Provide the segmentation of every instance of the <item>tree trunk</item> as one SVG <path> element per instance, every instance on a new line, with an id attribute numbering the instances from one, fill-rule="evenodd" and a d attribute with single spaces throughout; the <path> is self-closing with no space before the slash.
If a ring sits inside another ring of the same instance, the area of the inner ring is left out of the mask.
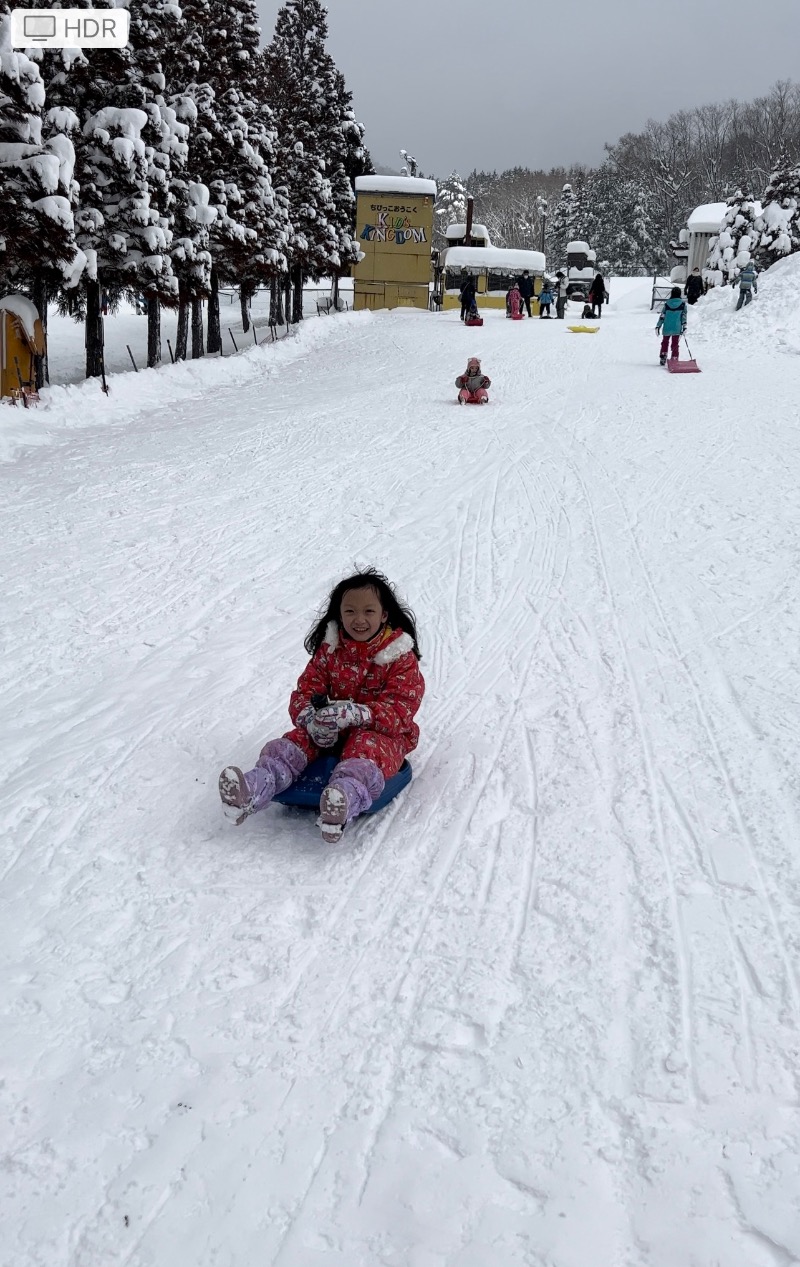
<path id="1" fill-rule="evenodd" d="M 334 274 L 331 293 L 331 300 L 334 311 L 338 311 L 339 305 L 339 274 Z"/>
<path id="2" fill-rule="evenodd" d="M 190 299 L 187 291 L 182 286 L 180 290 L 177 331 L 176 338 L 175 358 L 176 362 L 185 360 L 187 351 Z"/>
<path id="3" fill-rule="evenodd" d="M 148 301 L 147 308 L 148 342 L 147 355 L 147 367 L 152 368 L 160 364 L 162 358 L 161 337 L 161 311 L 160 300 L 155 293 L 150 293 L 146 296 Z"/>
<path id="4" fill-rule="evenodd" d="M 203 332 L 202 299 L 198 297 L 193 297 L 191 303 L 192 314 L 191 323 L 191 351 L 192 359 L 198 359 L 204 355 Z"/>
<path id="5" fill-rule="evenodd" d="M 283 297 L 283 281 L 282 277 L 273 276 L 270 281 L 270 319 L 277 325 L 281 325 L 285 324 Z"/>
<path id="6" fill-rule="evenodd" d="M 209 353 L 217 353 L 221 351 L 221 336 L 219 298 L 219 281 L 216 267 L 212 267 L 210 277 L 210 293 L 208 299 L 207 334 L 207 342 L 206 346 Z"/>
<path id="7" fill-rule="evenodd" d="M 86 377 L 100 377 L 103 369 L 103 327 L 101 311 L 101 289 L 99 281 L 86 281 L 85 347 L 86 349 Z"/>
<path id="8" fill-rule="evenodd" d="M 41 321 L 44 338 L 44 355 L 35 357 L 35 385 L 37 390 L 41 389 L 45 383 L 49 383 L 49 377 L 47 347 L 47 321 L 48 291 L 46 278 L 42 274 L 36 273 L 31 288 L 32 300 L 36 307 Z"/>
<path id="9" fill-rule="evenodd" d="M 285 279 L 283 288 L 284 292 L 284 308 L 285 322 L 287 325 L 291 323 L 292 299 L 292 286 L 291 273 L 287 272 Z"/>
<path id="10" fill-rule="evenodd" d="M 242 284 L 239 289 L 241 314 L 243 331 L 246 334 L 250 328 L 250 309 L 252 298 L 255 292 L 255 288 L 250 284 Z"/>
<path id="11" fill-rule="evenodd" d="M 302 268 L 299 264 L 292 272 L 292 288 L 293 292 L 292 299 L 292 324 L 296 324 L 303 320 L 303 275 Z"/>

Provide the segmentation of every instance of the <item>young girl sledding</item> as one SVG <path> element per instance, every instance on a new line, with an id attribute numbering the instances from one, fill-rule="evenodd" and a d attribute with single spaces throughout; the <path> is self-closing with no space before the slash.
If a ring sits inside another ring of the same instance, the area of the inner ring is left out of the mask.
<path id="1" fill-rule="evenodd" d="M 420 657 L 413 613 L 400 603 L 390 583 L 380 572 L 370 568 L 342 580 L 331 592 L 326 610 L 304 642 L 311 658 L 289 700 L 289 711 L 294 728 L 265 744 L 253 769 L 245 772 L 232 765 L 223 769 L 218 783 L 225 812 L 238 823 L 261 809 L 299 777 L 309 762 L 328 752 L 341 757 L 321 795 L 319 823 L 324 841 L 333 843 L 341 837 L 345 824 L 369 808 L 382 793 L 385 780 L 398 772 L 406 755 L 417 746 L 419 731 L 413 719 L 424 695 L 424 680 L 417 664 Z"/>
<path id="2" fill-rule="evenodd" d="M 491 384 L 489 377 L 482 373 L 480 361 L 477 357 L 470 357 L 465 372 L 456 378 L 455 384 L 459 389 L 458 404 L 473 403 L 488 403 L 488 393 L 487 389 Z"/>

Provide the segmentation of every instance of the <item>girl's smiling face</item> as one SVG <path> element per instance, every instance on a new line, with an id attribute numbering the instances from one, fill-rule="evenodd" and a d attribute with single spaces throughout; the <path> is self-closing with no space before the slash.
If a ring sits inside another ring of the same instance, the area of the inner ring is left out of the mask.
<path id="1" fill-rule="evenodd" d="M 362 588 L 346 590 L 342 598 L 340 616 L 343 627 L 350 637 L 360 642 L 369 641 L 380 629 L 387 619 L 387 613 L 382 607 L 379 595 L 371 585 Z"/>

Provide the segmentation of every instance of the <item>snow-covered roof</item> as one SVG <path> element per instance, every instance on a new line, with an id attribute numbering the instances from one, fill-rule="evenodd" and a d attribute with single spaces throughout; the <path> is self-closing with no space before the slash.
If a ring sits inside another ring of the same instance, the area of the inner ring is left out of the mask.
<path id="1" fill-rule="evenodd" d="M 704 204 L 694 209 L 687 221 L 689 232 L 707 232 L 718 233 L 725 217 L 727 209 L 727 203 L 720 203 Z"/>
<path id="2" fill-rule="evenodd" d="M 454 223 L 449 225 L 445 231 L 445 236 L 450 240 L 462 239 L 466 234 L 466 224 L 462 223 Z M 473 223 L 471 227 L 471 236 L 475 238 L 480 238 L 489 241 L 489 235 L 488 230 L 485 225 L 477 223 Z"/>
<path id="3" fill-rule="evenodd" d="M 35 323 L 39 318 L 38 310 L 31 300 L 24 296 L 17 294 L 11 294 L 0 299 L 0 311 L 9 311 L 19 318 L 28 337 L 32 343 L 35 339 Z"/>
<path id="4" fill-rule="evenodd" d="M 567 243 L 567 247 L 566 248 L 567 254 L 588 254 L 590 250 L 589 244 L 583 241 L 576 240 Z"/>
<path id="5" fill-rule="evenodd" d="M 390 176 L 369 175 L 357 177 L 355 183 L 357 192 L 396 193 L 394 194 L 436 196 L 437 190 L 436 182 L 432 180 L 414 177 Z"/>
<path id="6" fill-rule="evenodd" d="M 481 270 L 488 269 L 501 272 L 520 272 L 526 270 L 543 274 L 545 267 L 545 256 L 542 252 L 519 249 L 507 249 L 496 247 L 476 247 L 458 246 L 448 248 L 444 254 L 444 266 L 449 269 Z"/>

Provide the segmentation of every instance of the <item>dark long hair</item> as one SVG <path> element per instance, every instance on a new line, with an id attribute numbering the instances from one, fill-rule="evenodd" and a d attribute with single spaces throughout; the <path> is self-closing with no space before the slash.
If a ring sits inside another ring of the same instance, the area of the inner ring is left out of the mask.
<path id="1" fill-rule="evenodd" d="M 341 634 L 343 630 L 340 618 L 341 604 L 344 594 L 352 589 L 372 588 L 378 593 L 382 607 L 387 613 L 387 623 L 394 629 L 401 629 L 410 635 L 413 641 L 413 650 L 417 659 L 421 659 L 414 613 L 411 609 L 400 601 L 393 587 L 384 574 L 371 567 L 367 567 L 340 581 L 331 592 L 325 611 L 314 625 L 305 640 L 304 645 L 310 656 L 314 655 L 323 643 L 329 622 L 334 621 Z"/>

